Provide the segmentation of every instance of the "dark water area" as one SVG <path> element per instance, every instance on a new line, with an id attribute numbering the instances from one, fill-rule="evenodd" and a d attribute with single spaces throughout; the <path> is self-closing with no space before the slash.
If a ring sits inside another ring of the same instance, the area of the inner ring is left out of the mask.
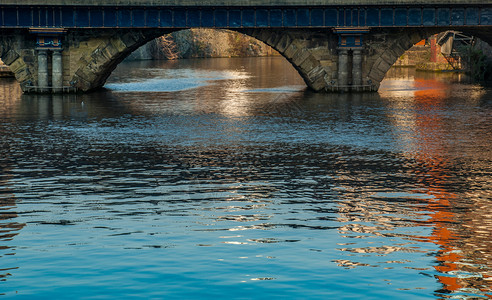
<path id="1" fill-rule="evenodd" d="M 391 69 L 378 94 L 318 94 L 308 91 L 297 73 L 282 57 L 265 58 L 184 60 L 175 62 L 135 62 L 119 65 L 103 91 L 84 95 L 46 96 L 22 95 L 17 82 L 0 78 L 0 298 L 24 298 L 119 299 L 138 298 L 195 299 L 199 298 L 268 299 L 280 297 L 296 299 L 492 299 L 492 89 L 467 83 L 460 74 L 416 73 L 408 69 Z"/>

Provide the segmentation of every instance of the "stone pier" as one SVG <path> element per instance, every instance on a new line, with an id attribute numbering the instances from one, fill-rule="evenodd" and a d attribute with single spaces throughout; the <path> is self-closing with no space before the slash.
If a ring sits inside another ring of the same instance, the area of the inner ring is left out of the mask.
<path id="1" fill-rule="evenodd" d="M 44 49 L 38 49 L 38 73 L 38 79 L 36 87 L 37 91 L 41 93 L 45 93 L 49 91 L 49 84 L 48 63 L 48 51 Z"/>
<path id="2" fill-rule="evenodd" d="M 52 53 L 52 85 L 51 85 L 53 93 L 59 93 L 63 91 L 63 70 L 62 57 L 62 53 L 61 49 L 59 50 L 53 50 Z"/>
<path id="3" fill-rule="evenodd" d="M 349 81 L 348 74 L 349 76 L 348 68 L 349 70 L 348 50 L 346 49 L 340 49 L 338 52 L 338 89 L 341 91 L 345 91 L 345 92 L 349 90 Z"/>
<path id="4" fill-rule="evenodd" d="M 61 29 L 54 29 L 46 28 L 44 29 L 34 29 L 29 32 L 36 37 L 37 65 L 37 81 L 31 81 L 31 85 L 27 86 L 25 91 L 43 93 L 60 93 L 64 91 L 63 80 L 62 45 L 62 41 L 67 30 Z M 51 62 L 51 77 L 49 73 L 49 62 Z"/>
<path id="5" fill-rule="evenodd" d="M 362 74 L 362 49 L 354 49 L 352 52 L 352 84 L 355 88 L 358 92 L 359 90 L 357 89 L 363 90 L 362 85 L 363 87 Z"/>

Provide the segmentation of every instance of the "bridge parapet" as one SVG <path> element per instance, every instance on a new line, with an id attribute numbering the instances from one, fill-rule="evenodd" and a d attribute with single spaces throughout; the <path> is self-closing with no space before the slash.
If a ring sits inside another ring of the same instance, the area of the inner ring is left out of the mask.
<path id="1" fill-rule="evenodd" d="M 63 5 L 58 6 L 36 5 L 0 5 L 0 28 L 173 28 L 187 28 L 194 27 L 238 29 L 243 28 L 323 28 L 346 27 L 367 27 L 371 28 L 404 27 L 481 26 L 492 26 L 492 2 L 488 3 L 453 5 L 448 4 L 422 5 L 416 4 L 387 6 L 383 5 L 373 6 L 328 5 L 312 6 L 301 5 L 297 6 L 218 6 L 214 7 L 208 6 L 97 6 Z"/>
<path id="2" fill-rule="evenodd" d="M 45 5 L 69 6 L 73 5 L 90 6 L 183 6 L 187 7 L 196 6 L 210 6 L 214 7 L 225 6 L 247 6 L 251 7 L 266 6 L 332 6 L 336 5 L 343 6 L 367 6 L 396 5 L 401 6 L 418 4 L 431 6 L 434 5 L 466 5 L 475 4 L 480 5 L 492 3 L 490 0 L 73 0 L 69 1 L 65 0 L 23 0 L 21 4 L 26 5 L 42 6 Z M 9 5 L 19 5 L 19 1 L 13 0 L 0 0 L 0 4 Z"/>

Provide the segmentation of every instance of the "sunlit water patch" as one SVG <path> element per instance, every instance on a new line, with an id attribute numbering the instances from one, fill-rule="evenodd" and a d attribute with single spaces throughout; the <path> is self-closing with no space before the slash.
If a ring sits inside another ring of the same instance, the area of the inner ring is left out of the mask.
<path id="1" fill-rule="evenodd" d="M 134 74 L 134 70 L 130 70 L 128 73 L 115 76 L 119 82 L 114 82 L 115 79 L 111 79 L 105 86 L 107 88 L 116 92 L 170 92 L 183 91 L 188 89 L 192 89 L 207 85 L 214 84 L 215 81 L 224 80 L 231 80 L 246 79 L 249 75 L 243 71 L 225 70 L 217 71 L 209 70 L 179 69 L 151 68 L 147 70 L 146 78 L 136 78 L 131 74 Z"/>
<path id="2" fill-rule="evenodd" d="M 271 93 L 294 93 L 302 91 L 306 89 L 306 86 L 300 85 L 296 85 L 298 86 L 287 86 L 270 88 L 256 89 L 245 90 L 244 92 L 248 92 Z"/>
<path id="3" fill-rule="evenodd" d="M 208 81 L 216 80 L 218 79 L 206 78 L 201 79 L 156 79 L 148 80 L 140 82 L 118 83 L 107 84 L 105 87 L 111 90 L 119 92 L 169 92 L 182 91 L 188 89 L 192 89 L 207 84 Z"/>

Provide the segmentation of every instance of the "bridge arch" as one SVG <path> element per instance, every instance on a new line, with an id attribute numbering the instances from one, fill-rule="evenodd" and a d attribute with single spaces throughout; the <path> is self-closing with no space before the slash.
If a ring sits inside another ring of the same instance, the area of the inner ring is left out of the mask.
<path id="1" fill-rule="evenodd" d="M 366 79 L 378 85 L 382 81 L 386 74 L 398 59 L 402 55 L 414 45 L 420 41 L 442 32 L 450 31 L 459 31 L 466 35 L 473 36 L 492 46 L 492 32 L 478 27 L 467 27 L 463 28 L 458 26 L 454 27 L 432 27 L 424 28 L 392 29 L 373 29 L 367 39 L 366 44 L 366 54 L 365 61 L 363 66 Z"/>
<path id="2" fill-rule="evenodd" d="M 337 41 L 335 36 L 331 33 L 322 33 L 303 30 L 248 30 L 232 29 L 232 30 L 252 37 L 270 46 L 276 50 L 291 63 L 310 88 L 316 91 L 326 90 L 326 78 L 331 79 L 336 69 L 336 45 Z M 71 46 L 68 50 L 70 56 L 80 56 L 78 67 L 70 81 L 71 85 L 82 91 L 89 91 L 103 86 L 106 80 L 121 61 L 141 46 L 155 38 L 178 30 L 168 31 L 155 31 L 150 33 L 145 31 L 127 32 L 122 35 L 94 38 L 90 41 L 85 42 L 69 41 Z"/>
<path id="3" fill-rule="evenodd" d="M 389 70 L 404 53 L 420 41 L 442 31 L 438 29 L 422 29 L 404 29 L 387 31 L 379 30 L 373 31 L 366 41 L 365 55 L 363 65 L 363 76 L 367 83 L 374 84 L 377 90 L 381 82 Z"/>
<path id="4" fill-rule="evenodd" d="M 70 57 L 70 62 L 75 64 L 70 66 L 72 75 L 70 79 L 69 85 L 74 87 L 78 90 L 84 92 L 93 90 L 103 86 L 110 75 L 117 66 L 121 62 L 134 51 L 148 42 L 171 31 L 161 30 L 132 30 L 130 31 L 117 31 L 110 35 L 104 34 L 92 34 L 85 39 L 81 40 L 79 34 L 72 34 L 68 36 L 68 43 L 69 45 L 67 53 Z"/>
<path id="5" fill-rule="evenodd" d="M 132 52 L 149 41 L 168 32 L 162 29 L 130 30 L 124 30 L 112 29 L 111 31 L 105 30 L 72 30 L 65 35 L 62 42 L 63 46 L 59 57 L 63 62 L 62 78 L 63 86 L 72 88 L 72 90 L 86 92 L 102 86 L 107 78 L 120 62 Z M 57 49 L 47 47 L 41 51 L 33 35 L 24 29 L 5 31 L 0 36 L 0 58 L 12 71 L 24 92 L 37 91 L 36 87 L 40 87 L 39 70 L 40 59 L 44 59 L 47 66 L 49 61 L 55 60 L 55 55 L 49 56 L 47 52 L 56 53 Z M 48 80 L 52 78 L 51 74 L 46 74 Z M 39 52 L 45 52 L 41 58 Z M 48 72 L 48 66 L 44 72 Z"/>

